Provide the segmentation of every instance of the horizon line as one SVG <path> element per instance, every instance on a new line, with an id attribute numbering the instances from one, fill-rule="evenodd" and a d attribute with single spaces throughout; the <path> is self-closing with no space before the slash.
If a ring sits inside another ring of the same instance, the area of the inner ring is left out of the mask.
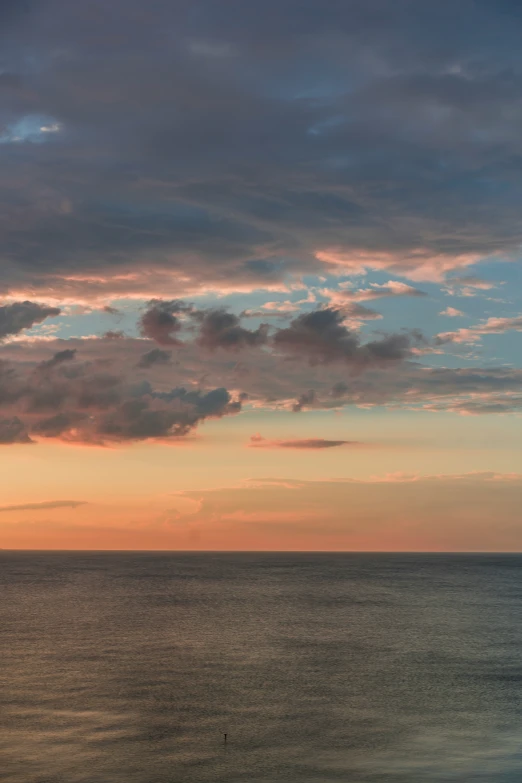
<path id="1" fill-rule="evenodd" d="M 66 553 L 71 554 L 75 553 L 122 554 L 236 554 L 334 554 L 342 555 L 346 554 L 361 555 L 365 554 L 400 555 L 522 555 L 522 550 L 390 550 L 312 550 L 286 549 L 276 550 L 266 549 L 262 550 L 253 549 L 237 550 L 215 549 L 202 550 L 194 549 L 57 549 L 0 548 L 0 552 L 25 553 Z"/>

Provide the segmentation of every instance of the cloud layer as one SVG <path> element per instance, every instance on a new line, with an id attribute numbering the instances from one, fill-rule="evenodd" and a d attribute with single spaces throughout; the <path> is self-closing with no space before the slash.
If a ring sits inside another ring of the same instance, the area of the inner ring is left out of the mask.
<path id="1" fill-rule="evenodd" d="M 86 299 L 111 295 L 174 296 L 203 288 L 225 290 L 276 289 L 284 281 L 314 271 L 384 269 L 416 279 L 440 279 L 451 270 L 465 269 L 480 257 L 515 253 L 521 241 L 519 161 L 522 71 L 519 44 L 522 21 L 515 5 L 507 2 L 454 2 L 359 0 L 343 3 L 249 0 L 199 3 L 197 15 L 188 0 L 169 3 L 115 0 L 95 13 L 90 5 L 74 6 L 64 0 L 45 0 L 3 17 L 0 128 L 3 292 L 15 294 L 32 290 L 61 298 Z"/>
<path id="2" fill-rule="evenodd" d="M 218 418 L 239 413 L 243 407 L 258 409 L 280 409 L 297 412 L 354 406 L 365 407 L 382 406 L 412 410 L 447 411 L 463 414 L 511 413 L 522 410 L 522 370 L 506 367 L 435 368 L 422 365 L 415 355 L 405 357 L 406 344 L 401 342 L 396 351 L 392 338 L 370 341 L 371 351 L 351 331 L 333 319 L 334 337 L 325 343 L 323 331 L 311 331 L 300 321 L 287 329 L 298 334 L 297 343 L 248 347 L 239 356 L 233 351 L 201 349 L 196 334 L 174 348 L 171 355 L 150 341 L 125 337 L 14 342 L 4 346 L 0 370 L 0 444 L 24 443 L 47 438 L 70 442 L 105 443 L 186 436 L 207 418 Z M 384 360 L 378 351 L 385 350 Z"/>

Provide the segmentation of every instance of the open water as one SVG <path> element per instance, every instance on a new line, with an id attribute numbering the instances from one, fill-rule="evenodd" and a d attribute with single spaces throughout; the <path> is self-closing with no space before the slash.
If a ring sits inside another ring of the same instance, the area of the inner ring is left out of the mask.
<path id="1" fill-rule="evenodd" d="M 0 783 L 314 783 L 417 783 L 445 781 L 515 783 L 522 781 L 522 557 L 507 555 L 40 553 L 0 552 Z"/>

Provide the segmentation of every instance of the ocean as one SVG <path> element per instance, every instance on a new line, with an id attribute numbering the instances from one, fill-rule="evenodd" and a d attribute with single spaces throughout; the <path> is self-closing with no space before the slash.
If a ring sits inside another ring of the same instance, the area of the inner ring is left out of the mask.
<path id="1" fill-rule="evenodd" d="M 510 555 L 146 553 L 44 553 L 3 551 L 0 556 L 0 783 L 331 783 L 417 783 L 441 781 L 508 783 L 522 780 L 522 556 Z"/>

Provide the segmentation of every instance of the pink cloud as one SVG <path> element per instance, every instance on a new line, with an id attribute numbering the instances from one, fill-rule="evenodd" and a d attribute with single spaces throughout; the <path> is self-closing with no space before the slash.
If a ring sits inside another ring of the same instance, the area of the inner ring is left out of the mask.
<path id="1" fill-rule="evenodd" d="M 502 334 L 509 331 L 522 331 L 522 314 L 514 317 L 490 317 L 484 323 L 468 328 L 463 328 L 453 331 L 438 334 L 436 338 L 439 344 L 450 343 L 467 343 L 472 344 L 478 342 L 483 334 Z"/>
<path id="2" fill-rule="evenodd" d="M 291 312 L 298 311 L 299 309 L 298 305 L 287 300 L 282 302 L 270 301 L 263 304 L 260 309 L 265 310 L 272 312 Z"/>
<path id="3" fill-rule="evenodd" d="M 460 317 L 465 316 L 463 312 L 455 308 L 449 306 L 439 313 L 439 315 L 443 316 L 452 317 Z"/>
<path id="4" fill-rule="evenodd" d="M 328 296 L 331 302 L 341 305 L 351 302 L 371 301 L 383 298 L 404 296 L 409 297 L 425 297 L 426 293 L 407 284 L 397 281 L 391 280 L 384 284 L 371 284 L 369 288 L 363 289 L 353 290 L 345 284 L 341 284 L 340 290 L 333 290 L 325 289 L 321 292 L 324 296 Z"/>
<path id="5" fill-rule="evenodd" d="M 448 272 L 473 265 L 479 260 L 480 256 L 476 254 L 461 254 L 457 255 L 443 254 L 436 254 L 425 248 L 419 248 L 402 253 L 377 251 L 373 252 L 362 249 L 346 250 L 342 248 L 327 248 L 315 252 L 316 258 L 326 264 L 337 269 L 342 274 L 363 274 L 370 270 L 389 270 L 415 281 L 442 281 Z"/>
<path id="6" fill-rule="evenodd" d="M 467 276 L 453 277 L 446 281 L 445 288 L 446 292 L 451 295 L 456 295 L 464 297 L 472 297 L 477 295 L 477 291 L 485 291 L 493 289 L 500 285 L 504 284 L 501 282 L 497 284 L 474 275 L 465 275 Z"/>
<path id="7" fill-rule="evenodd" d="M 218 298 L 235 293 L 250 293 L 261 289 L 268 292 L 287 294 L 292 290 L 305 290 L 305 286 L 297 279 L 290 283 L 279 280 L 252 280 L 234 276 L 214 280 L 207 274 L 203 275 L 195 264 L 192 274 L 189 267 L 188 271 L 168 270 L 148 266 L 147 271 L 126 274 L 74 276 L 60 277 L 49 274 L 39 277 L 35 274 L 28 285 L 13 282 L 4 296 L 5 301 L 16 301 L 34 297 L 37 290 L 39 301 L 52 306 L 63 305 L 106 305 L 118 299 L 124 299 L 142 301 L 151 299 L 206 296 L 214 296 Z"/>

